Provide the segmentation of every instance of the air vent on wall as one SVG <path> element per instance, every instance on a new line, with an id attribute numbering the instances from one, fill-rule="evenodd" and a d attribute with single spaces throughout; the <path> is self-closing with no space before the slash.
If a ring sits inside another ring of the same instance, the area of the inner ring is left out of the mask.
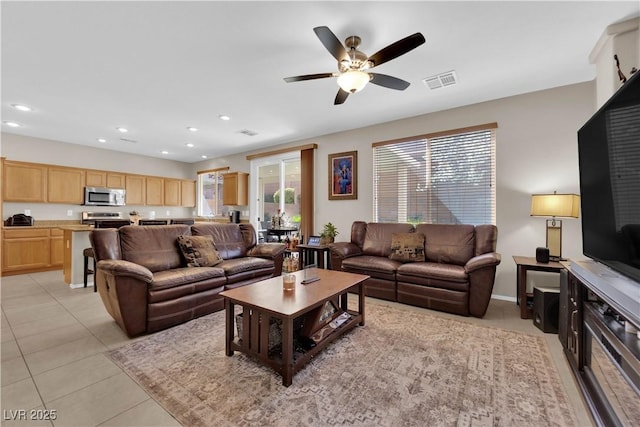
<path id="1" fill-rule="evenodd" d="M 451 71 L 443 73 L 423 79 L 423 83 L 431 90 L 447 86 L 455 85 L 457 83 L 455 71 Z"/>
<path id="2" fill-rule="evenodd" d="M 244 130 L 240 130 L 239 133 L 249 136 L 256 136 L 258 133 L 254 131 L 246 129 L 242 129 Z"/>

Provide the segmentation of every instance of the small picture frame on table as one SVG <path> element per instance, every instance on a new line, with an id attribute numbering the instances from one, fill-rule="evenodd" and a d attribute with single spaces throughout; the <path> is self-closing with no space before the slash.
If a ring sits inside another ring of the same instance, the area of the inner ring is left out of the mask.
<path id="1" fill-rule="evenodd" d="M 310 236 L 308 240 L 307 245 L 312 246 L 319 246 L 320 244 L 321 237 L 317 236 Z"/>

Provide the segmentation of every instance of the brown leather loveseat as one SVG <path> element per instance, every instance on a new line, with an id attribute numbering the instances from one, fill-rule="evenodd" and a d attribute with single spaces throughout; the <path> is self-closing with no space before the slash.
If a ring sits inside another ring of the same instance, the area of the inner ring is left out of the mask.
<path id="1" fill-rule="evenodd" d="M 395 223 L 369 223 L 357 221 L 352 224 L 350 242 L 336 242 L 331 247 L 332 268 L 371 276 L 365 283 L 365 295 L 467 316 L 484 317 L 491 297 L 497 265 L 501 262 L 501 255 L 496 253 L 497 229 L 494 225 L 479 225 L 419 224 L 415 225 Z"/>
<path id="2" fill-rule="evenodd" d="M 95 278 L 100 296 L 107 310 L 129 337 L 160 330 L 224 308 L 224 299 L 218 294 L 223 290 L 245 285 L 281 274 L 284 251 L 284 244 L 257 243 L 255 230 L 251 224 L 197 223 L 192 225 L 138 226 L 125 226 L 118 229 L 94 229 L 89 236 L 97 264 Z M 179 242 L 186 241 L 211 241 L 217 251 L 196 250 L 195 254 L 212 253 L 216 256 L 208 267 L 197 259 L 189 266 Z M 212 236 L 203 238 L 191 238 L 191 236 Z"/>

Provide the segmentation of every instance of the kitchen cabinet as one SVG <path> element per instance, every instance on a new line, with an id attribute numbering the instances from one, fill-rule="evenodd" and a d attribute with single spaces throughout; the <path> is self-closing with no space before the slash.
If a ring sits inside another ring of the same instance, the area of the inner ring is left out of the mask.
<path id="1" fill-rule="evenodd" d="M 196 207 L 196 182 L 192 180 L 181 180 L 181 206 L 186 207 Z"/>
<path id="2" fill-rule="evenodd" d="M 177 179 L 172 179 L 164 178 L 164 206 L 180 206 L 181 202 L 181 181 Z"/>
<path id="3" fill-rule="evenodd" d="M 3 228 L 2 245 L 2 274 L 6 275 L 60 269 L 63 263 L 63 243 L 62 230 L 55 228 L 41 228 L 22 227 L 18 228 Z"/>
<path id="4" fill-rule="evenodd" d="M 84 200 L 85 171 L 81 169 L 59 167 L 48 167 L 47 182 L 47 202 L 52 203 L 82 204 Z"/>
<path id="5" fill-rule="evenodd" d="M 5 160 L 3 166 L 3 202 L 31 202 L 42 203 L 46 202 L 47 190 L 47 167 L 44 165 L 10 161 Z"/>
<path id="6" fill-rule="evenodd" d="M 108 171 L 90 170 L 85 170 L 85 185 L 91 187 L 121 188 L 126 188 L 126 174 L 107 172 Z"/>
<path id="7" fill-rule="evenodd" d="M 85 170 L 85 182 L 86 186 L 91 187 L 107 187 L 107 172 L 103 171 L 89 170 Z"/>
<path id="8" fill-rule="evenodd" d="M 145 177 L 140 175 L 126 175 L 125 182 L 126 195 L 125 199 L 127 205 L 145 205 Z"/>
<path id="9" fill-rule="evenodd" d="M 228 206 L 244 206 L 248 205 L 248 180 L 249 174 L 242 172 L 231 172 L 222 175 L 223 177 L 223 205 Z"/>
<path id="10" fill-rule="evenodd" d="M 159 206 L 164 205 L 164 179 L 160 177 L 152 177 L 148 176 L 146 179 L 146 205 Z"/>
<path id="11" fill-rule="evenodd" d="M 64 259 L 63 230 L 56 228 L 50 228 L 50 266 L 62 267 Z"/>
<path id="12" fill-rule="evenodd" d="M 107 172 L 106 183 L 106 187 L 111 188 L 126 188 L 126 174 Z"/>

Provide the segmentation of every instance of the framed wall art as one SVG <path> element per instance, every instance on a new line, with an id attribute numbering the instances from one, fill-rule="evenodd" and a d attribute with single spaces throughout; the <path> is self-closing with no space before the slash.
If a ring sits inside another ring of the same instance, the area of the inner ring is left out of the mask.
<path id="1" fill-rule="evenodd" d="M 329 170 L 328 180 L 329 194 L 329 200 L 340 200 L 357 199 L 357 151 L 329 154 L 328 158 Z"/>

